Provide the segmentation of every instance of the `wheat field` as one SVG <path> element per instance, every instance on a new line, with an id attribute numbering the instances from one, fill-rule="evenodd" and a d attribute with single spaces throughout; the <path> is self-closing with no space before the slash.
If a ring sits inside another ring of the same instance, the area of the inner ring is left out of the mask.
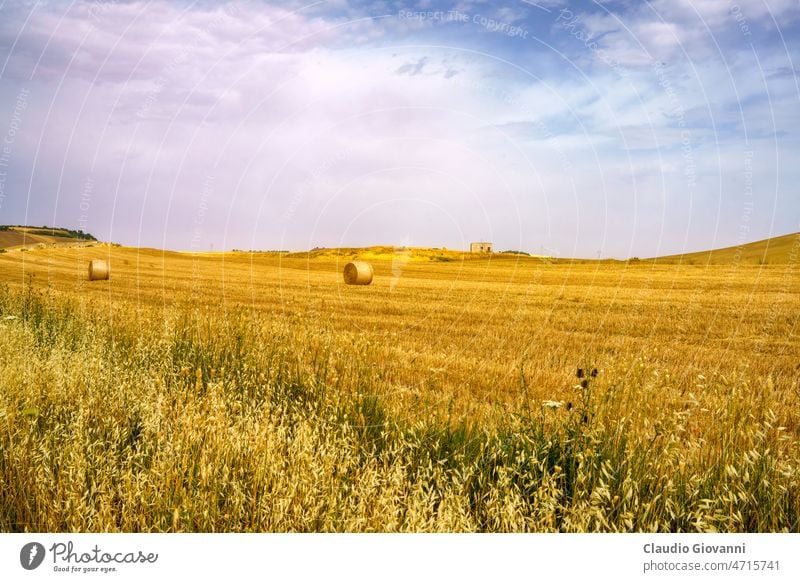
<path id="1" fill-rule="evenodd" d="M 189 254 L 100 245 L 0 252 L 0 530 L 78 532 L 421 531 L 799 531 L 800 524 L 800 274 L 794 262 L 730 261 L 719 264 L 660 264 L 656 262 L 568 261 L 510 255 L 473 258 L 456 252 L 391 249 L 321 251 L 308 254 L 250 253 Z M 346 261 L 358 257 L 372 261 L 376 282 L 366 287 L 344 286 L 340 272 Z M 110 260 L 111 280 L 87 282 L 86 266 L 92 257 Z"/>

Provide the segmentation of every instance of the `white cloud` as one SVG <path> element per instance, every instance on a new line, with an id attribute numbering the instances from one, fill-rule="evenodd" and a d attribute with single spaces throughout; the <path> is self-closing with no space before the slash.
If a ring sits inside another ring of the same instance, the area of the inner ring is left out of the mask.
<path id="1" fill-rule="evenodd" d="M 657 1 L 664 20 L 640 7 L 621 17 L 631 34 L 613 16 L 586 16 L 583 26 L 624 63 L 645 65 L 621 78 L 617 70 L 543 67 L 536 54 L 519 53 L 529 76 L 487 53 L 461 52 L 446 34 L 451 28 L 436 29 L 453 49 L 429 48 L 411 41 L 424 23 L 396 19 L 365 20 L 364 10 L 342 3 L 334 13 L 299 11 L 253 2 L 201 6 L 135 2 L 110 4 L 96 15 L 89 4 L 39 6 L 23 30 L 26 8 L 0 21 L 0 46 L 9 47 L 19 33 L 0 92 L 7 104 L 21 85 L 31 88 L 30 113 L 17 143 L 15 183 L 24 199 L 6 199 L 7 208 L 30 208 L 40 221 L 74 226 L 87 179 L 95 183 L 87 230 L 125 242 L 176 248 L 309 247 L 315 245 L 393 243 L 409 239 L 419 244 L 458 246 L 472 238 L 492 237 L 499 248 L 559 248 L 563 254 L 593 254 L 599 245 L 617 257 L 658 251 L 647 234 L 665 229 L 683 233 L 691 218 L 680 122 L 690 129 L 699 186 L 715 193 L 723 181 L 722 168 L 734 167 L 740 152 L 726 152 L 723 165 L 718 155 L 745 122 L 752 136 L 766 142 L 776 130 L 793 131 L 799 124 L 793 75 L 784 72 L 786 61 L 771 54 L 760 55 L 769 82 L 754 83 L 754 61 L 744 53 L 727 54 L 732 70 L 718 66 L 693 18 Z M 675 56 L 686 46 L 697 59 L 690 68 L 676 60 L 655 71 L 651 57 Z M 702 6 L 702 16 L 711 27 L 731 26 L 719 3 Z M 769 14 L 748 5 L 750 18 L 766 21 Z M 488 3 L 463 6 L 472 13 L 493 10 Z M 772 106 L 751 106 L 768 92 Z M 512 38 L 504 48 L 531 46 Z M 792 184 L 793 168 L 780 170 Z M 517 20 L 521 15 L 506 11 L 505 18 Z"/>
<path id="2" fill-rule="evenodd" d="M 685 59 L 692 61 L 720 55 L 720 45 L 726 44 L 725 38 L 738 37 L 740 41 L 750 41 L 756 26 L 772 28 L 777 20 L 785 25 L 800 18 L 800 5 L 790 0 L 778 0 L 771 2 L 760 0 L 733 2 L 726 0 L 709 0 L 702 2 L 687 0 L 653 0 L 646 3 L 634 3 L 625 11 L 614 11 L 606 8 L 590 12 L 575 10 L 556 22 L 555 29 L 582 35 L 594 43 L 611 59 L 626 67 L 647 67 L 658 61 L 672 62 Z M 602 53 L 595 52 L 596 59 Z"/>

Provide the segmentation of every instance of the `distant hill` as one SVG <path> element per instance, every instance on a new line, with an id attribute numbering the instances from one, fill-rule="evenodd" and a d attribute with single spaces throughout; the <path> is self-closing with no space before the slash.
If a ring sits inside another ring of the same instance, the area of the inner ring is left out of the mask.
<path id="1" fill-rule="evenodd" d="M 344 260 L 356 259 L 365 260 L 385 260 L 449 262 L 458 260 L 486 258 L 490 257 L 494 260 L 504 258 L 526 257 L 530 255 L 509 251 L 490 254 L 472 253 L 461 250 L 449 250 L 444 248 L 397 247 L 391 246 L 374 246 L 370 247 L 350 248 L 315 248 L 306 252 L 285 253 L 284 256 L 292 258 L 340 258 Z"/>
<path id="2" fill-rule="evenodd" d="M 59 246 L 98 240 L 92 235 L 79 230 L 74 230 L 62 228 L 40 227 L 0 225 L 0 249 L 31 248 L 40 245 L 50 246 L 54 245 Z"/>
<path id="3" fill-rule="evenodd" d="M 736 246 L 690 253 L 657 257 L 647 260 L 659 263 L 708 264 L 727 264 L 738 262 L 745 264 L 786 264 L 791 260 L 800 261 L 800 233 L 793 233 Z"/>

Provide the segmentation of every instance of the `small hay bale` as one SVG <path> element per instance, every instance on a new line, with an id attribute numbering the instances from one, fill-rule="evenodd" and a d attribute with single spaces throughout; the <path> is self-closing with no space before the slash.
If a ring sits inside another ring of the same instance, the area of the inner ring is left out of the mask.
<path id="1" fill-rule="evenodd" d="M 349 285 L 368 285 L 372 282 L 374 273 L 372 265 L 362 261 L 353 261 L 345 265 L 343 273 L 345 283 Z"/>
<path id="2" fill-rule="evenodd" d="M 88 276 L 90 281 L 97 280 L 108 280 L 110 275 L 110 269 L 108 261 L 96 259 L 89 262 Z"/>

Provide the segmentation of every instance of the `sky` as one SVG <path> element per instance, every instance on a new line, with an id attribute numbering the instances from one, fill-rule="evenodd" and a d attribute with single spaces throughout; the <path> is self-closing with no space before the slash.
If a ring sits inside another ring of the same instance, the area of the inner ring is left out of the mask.
<path id="1" fill-rule="evenodd" d="M 0 1 L 0 224 L 48 225 L 80 229 L 106 240 L 128 245 L 190 251 L 243 249 L 300 250 L 321 247 L 388 245 L 468 249 L 470 241 L 493 241 L 496 250 L 517 250 L 566 257 L 643 257 L 735 245 L 800 230 L 800 0 L 509 1 L 403 2 L 310 1 Z"/>

